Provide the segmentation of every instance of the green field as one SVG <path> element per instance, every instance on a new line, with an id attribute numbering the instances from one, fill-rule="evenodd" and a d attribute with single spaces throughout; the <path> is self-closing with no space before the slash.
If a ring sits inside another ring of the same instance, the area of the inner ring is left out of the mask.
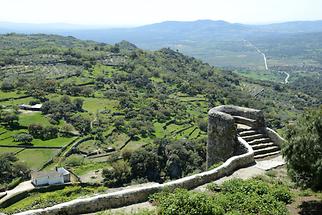
<path id="1" fill-rule="evenodd" d="M 40 124 L 44 126 L 46 126 L 50 125 L 49 119 L 43 115 L 42 114 L 41 112 L 28 112 L 24 113 L 21 113 L 19 116 L 19 123 L 21 126 L 25 126 L 27 127 L 31 124 Z"/>
<path id="2" fill-rule="evenodd" d="M 0 147 L 0 154 L 5 153 L 15 153 L 20 151 L 23 149 L 18 148 L 4 147 Z"/>
<path id="3" fill-rule="evenodd" d="M 235 73 L 250 79 L 266 81 L 270 81 L 278 83 L 284 83 L 284 82 L 286 75 L 280 72 L 270 71 L 262 71 L 258 70 L 254 71 L 248 71 L 246 70 L 238 71 L 236 69 Z"/>
<path id="4" fill-rule="evenodd" d="M 53 147 L 62 147 L 66 145 L 75 139 L 75 136 L 74 138 L 68 137 L 58 137 L 58 138 L 47 140 L 33 139 L 33 141 L 31 143 L 32 146 L 36 146 Z M 15 142 L 13 136 L 16 134 L 28 132 L 25 130 L 15 130 L 13 131 L 9 131 L 4 134 L 0 135 L 0 145 L 9 145 L 16 146 L 20 144 L 19 142 Z"/>
<path id="5" fill-rule="evenodd" d="M 39 168 L 43 166 L 43 164 L 52 158 L 53 158 L 54 155 L 58 153 L 59 150 L 47 149 L 25 149 L 25 150 L 19 153 L 18 152 L 17 158 L 24 163 L 29 167 L 34 170 L 38 170 Z"/>
<path id="6" fill-rule="evenodd" d="M 15 107 L 20 105 L 23 104 L 30 104 L 28 103 L 34 99 L 30 97 L 26 98 L 20 99 L 11 100 L 2 102 L 0 102 L 0 105 Z"/>
<path id="7" fill-rule="evenodd" d="M 92 162 L 88 161 L 88 162 L 84 164 L 81 166 L 73 168 L 73 172 L 78 175 L 81 176 L 82 176 L 90 172 L 94 172 L 101 169 L 110 167 L 109 163 L 103 162 Z"/>
<path id="8" fill-rule="evenodd" d="M 118 104 L 118 101 L 114 100 L 110 100 L 105 98 L 81 98 L 84 99 L 84 104 L 83 108 L 89 112 L 92 113 L 96 113 L 97 111 L 104 110 L 116 111 L 117 110 L 116 108 Z"/>
<path id="9" fill-rule="evenodd" d="M 11 92 L 13 91 L 9 92 L 5 92 L 1 90 L 0 91 L 0 99 L 13 98 L 17 98 L 25 95 L 24 92 L 18 92 L 20 93 L 16 92 Z"/>
<path id="10" fill-rule="evenodd" d="M 90 153 L 95 151 L 99 149 L 95 144 L 95 141 L 94 140 L 91 140 L 84 142 L 79 145 L 78 148 L 81 151 L 86 153 Z"/>

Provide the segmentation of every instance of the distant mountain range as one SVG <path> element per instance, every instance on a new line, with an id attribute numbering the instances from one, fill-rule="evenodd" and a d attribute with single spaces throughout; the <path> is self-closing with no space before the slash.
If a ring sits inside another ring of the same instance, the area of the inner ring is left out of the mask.
<path id="1" fill-rule="evenodd" d="M 270 41 L 275 38 L 277 41 L 281 38 L 294 37 L 294 35 L 313 34 L 322 32 L 322 21 L 300 21 L 263 25 L 250 25 L 234 23 L 229 23 L 224 21 L 202 20 L 187 22 L 170 21 L 131 28 L 107 28 L 91 26 L 87 26 L 63 24 L 28 24 L 0 23 L 0 33 L 8 33 L 13 32 L 31 34 L 35 33 L 56 34 L 66 36 L 73 36 L 80 39 L 89 40 L 113 44 L 122 40 L 126 40 L 137 45 L 138 47 L 146 49 L 158 49 L 164 47 L 170 47 L 178 50 L 184 53 L 204 60 L 214 65 L 226 67 L 253 67 L 253 64 L 260 60 L 260 56 L 256 56 L 256 49 L 244 41 L 248 40 L 253 42 L 260 41 L 265 44 L 266 40 Z M 245 59 L 230 59 L 240 56 L 251 56 L 246 58 L 251 63 L 243 65 L 236 61 L 245 61 Z M 307 35 L 305 38 L 310 39 Z"/>

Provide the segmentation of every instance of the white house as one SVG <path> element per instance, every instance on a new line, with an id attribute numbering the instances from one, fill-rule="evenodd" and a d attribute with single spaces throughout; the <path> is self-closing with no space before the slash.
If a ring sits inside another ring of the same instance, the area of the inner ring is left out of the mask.
<path id="1" fill-rule="evenodd" d="M 31 179 L 32 183 L 36 186 L 50 185 L 59 184 L 63 184 L 69 182 L 70 182 L 70 172 L 65 169 L 62 167 L 60 168 L 56 168 L 55 170 L 47 172 L 35 172 L 31 173 Z"/>
<path id="2" fill-rule="evenodd" d="M 20 106 L 19 104 L 19 108 L 23 110 L 37 111 L 41 111 L 42 104 L 38 104 L 32 105 L 21 104 Z"/>

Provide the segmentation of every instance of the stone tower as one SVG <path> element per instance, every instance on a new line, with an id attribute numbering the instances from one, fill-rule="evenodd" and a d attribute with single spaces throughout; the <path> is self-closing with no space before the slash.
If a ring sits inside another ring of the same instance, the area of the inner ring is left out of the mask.
<path id="1" fill-rule="evenodd" d="M 209 167 L 216 163 L 225 161 L 229 158 L 232 157 L 237 146 L 237 132 L 234 118 L 229 114 L 219 111 L 215 107 L 208 112 L 208 130 L 207 153 L 207 167 Z"/>

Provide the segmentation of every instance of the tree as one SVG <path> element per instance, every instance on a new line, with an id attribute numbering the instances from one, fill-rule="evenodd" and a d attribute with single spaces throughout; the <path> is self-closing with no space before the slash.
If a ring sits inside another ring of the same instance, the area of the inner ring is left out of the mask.
<path id="1" fill-rule="evenodd" d="M 35 138 L 41 139 L 43 140 L 47 140 L 57 138 L 59 130 L 57 127 L 53 126 L 50 125 L 45 127 L 39 124 L 30 124 L 28 127 L 29 134 L 33 136 Z"/>
<path id="2" fill-rule="evenodd" d="M 68 136 L 74 131 L 74 127 L 72 125 L 68 124 L 64 124 L 61 128 L 61 131 L 62 135 L 67 136 Z"/>
<path id="3" fill-rule="evenodd" d="M 23 164 L 18 161 L 14 154 L 10 153 L 3 153 L 5 154 L 0 154 L 0 173 L 1 171 L 0 178 L 0 183 L 7 183 L 13 180 L 14 178 L 19 177 L 27 178 L 29 176 L 30 170 Z"/>
<path id="4" fill-rule="evenodd" d="M 302 186 L 306 187 L 310 187 L 316 189 L 322 189 L 322 105 L 320 108 L 315 110 L 306 111 L 303 116 L 298 119 L 296 123 L 288 127 L 287 132 L 287 144 L 284 145 L 282 151 L 284 156 L 286 160 L 288 171 L 293 180 Z"/>
<path id="5" fill-rule="evenodd" d="M 30 124 L 28 127 L 28 131 L 30 135 L 31 135 L 35 138 L 39 138 L 40 139 L 42 138 L 43 126 L 39 124 Z"/>
<path id="6" fill-rule="evenodd" d="M 10 91 L 14 89 L 15 88 L 15 84 L 13 80 L 9 79 L 4 79 L 2 83 L 0 88 L 2 89 L 0 90 L 6 91 Z"/>
<path id="7" fill-rule="evenodd" d="M 131 168 L 128 162 L 126 161 L 120 160 L 113 163 L 112 162 L 112 167 L 110 168 L 103 169 L 102 175 L 103 175 L 105 183 L 109 186 L 121 186 L 125 184 L 126 183 L 130 182 L 131 178 Z"/>
<path id="8" fill-rule="evenodd" d="M 184 142 L 179 141 L 177 142 L 173 142 L 167 145 L 165 149 L 165 153 L 167 158 L 166 167 L 166 171 L 170 178 L 180 178 L 182 175 L 185 169 L 190 164 L 188 163 L 189 159 L 189 154 L 185 146 L 184 147 Z"/>
<path id="9" fill-rule="evenodd" d="M 205 132 L 207 132 L 208 122 L 208 121 L 202 118 L 200 118 L 197 120 L 198 126 L 200 129 L 201 130 Z"/>
<path id="10" fill-rule="evenodd" d="M 43 128 L 42 134 L 42 138 L 43 140 L 47 140 L 57 138 L 59 130 L 57 127 L 53 126 L 47 126 Z"/>
<path id="11" fill-rule="evenodd" d="M 22 134 L 18 134 L 14 136 L 14 140 L 17 142 L 20 142 L 24 144 L 31 144 L 32 140 L 33 140 L 33 136 L 29 134 L 23 133 Z"/>
<path id="12" fill-rule="evenodd" d="M 8 125 L 8 126 L 13 127 L 13 126 L 18 124 L 18 122 L 19 118 L 17 114 L 12 112 L 2 112 L 1 117 L 1 121 Z"/>
<path id="13" fill-rule="evenodd" d="M 73 100 L 73 103 L 75 107 L 75 110 L 79 112 L 83 111 L 83 104 L 84 100 L 80 98 L 77 98 Z"/>
<path id="14" fill-rule="evenodd" d="M 79 115 L 75 115 L 70 119 L 71 123 L 74 127 L 76 129 L 82 134 L 88 134 L 91 130 L 91 125 L 90 127 L 91 121 L 91 120 L 88 116 L 84 116 L 77 114 Z"/>
<path id="15" fill-rule="evenodd" d="M 159 179 L 160 175 L 160 169 L 159 165 L 158 156 L 154 152 L 146 150 L 147 149 L 139 149 L 132 154 L 130 160 L 130 164 L 132 169 L 133 177 L 136 178 L 146 178 L 150 181 L 155 181 Z"/>

